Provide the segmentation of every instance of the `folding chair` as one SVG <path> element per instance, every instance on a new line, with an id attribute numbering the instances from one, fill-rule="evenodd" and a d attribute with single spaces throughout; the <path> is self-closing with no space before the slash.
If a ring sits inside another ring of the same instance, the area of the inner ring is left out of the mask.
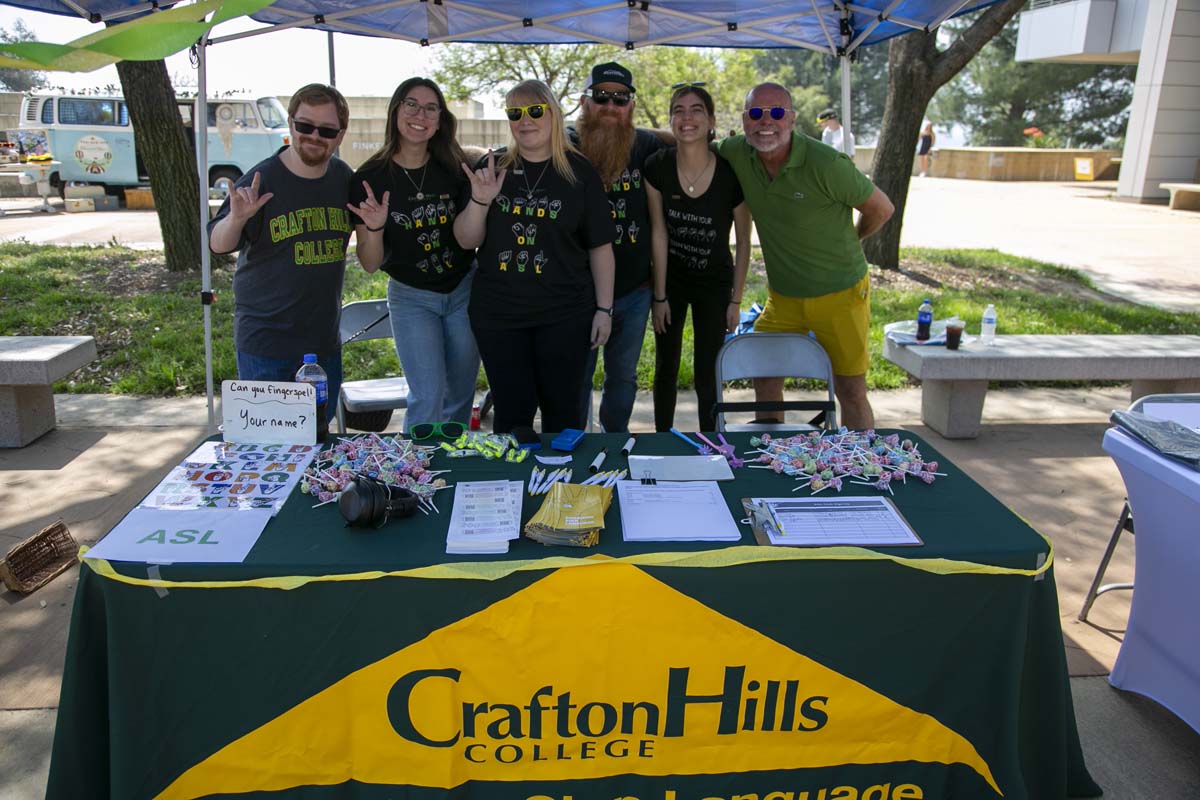
<path id="1" fill-rule="evenodd" d="M 1133 517 L 1127 498 L 1125 498 L 1117 523 L 1110 538 L 1077 618 L 1081 621 L 1085 621 L 1096 599 L 1100 595 L 1113 590 L 1132 590 L 1134 583 L 1116 583 L 1100 585 L 1122 533 L 1128 531 L 1131 535 L 1135 534 Z M 1200 404 L 1200 394 L 1183 394 L 1157 394 L 1144 396 L 1134 401 L 1127 410 L 1142 413 L 1145 402 L 1166 404 L 1175 403 Z"/>
<path id="2" fill-rule="evenodd" d="M 831 431 L 837 429 L 836 412 L 832 367 L 827 355 L 816 339 L 807 335 L 787 333 L 750 333 L 737 336 L 727 341 L 718 353 L 716 366 L 717 400 L 715 408 L 718 431 L 812 430 L 822 426 Z M 790 377 L 819 379 L 826 381 L 827 399 L 820 401 L 731 402 L 724 399 L 725 381 L 766 377 Z M 821 412 L 806 424 L 774 423 L 726 424 L 726 412 L 769 412 L 790 410 L 816 410 Z"/>
<path id="3" fill-rule="evenodd" d="M 338 400 L 337 415 L 340 432 L 346 433 L 350 427 L 366 431 L 383 431 L 390 421 L 393 410 L 407 408 L 409 390 L 406 377 L 389 378 L 343 382 Z M 351 342 L 392 337 L 387 300 L 352 301 L 342 307 L 340 323 L 340 339 L 343 347 Z"/>

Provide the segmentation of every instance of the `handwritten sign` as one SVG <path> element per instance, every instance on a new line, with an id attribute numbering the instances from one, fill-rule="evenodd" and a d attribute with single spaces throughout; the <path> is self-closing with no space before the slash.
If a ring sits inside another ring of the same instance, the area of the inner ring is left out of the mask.
<path id="1" fill-rule="evenodd" d="M 271 518 L 270 510 L 192 511 L 135 508 L 94 547 L 87 552 L 86 558 L 153 563 L 242 563 Z"/>
<path id="2" fill-rule="evenodd" d="M 222 382 L 223 437 L 228 442 L 270 444 L 316 444 L 316 390 L 311 384 L 257 381 L 226 380 Z"/>

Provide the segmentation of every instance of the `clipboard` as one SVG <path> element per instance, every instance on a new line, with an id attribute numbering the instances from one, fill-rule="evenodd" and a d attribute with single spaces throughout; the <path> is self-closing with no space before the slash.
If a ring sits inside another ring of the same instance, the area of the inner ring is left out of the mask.
<path id="1" fill-rule="evenodd" d="M 766 527 L 776 524 L 769 507 L 764 504 L 756 504 L 753 498 L 739 498 L 746 517 L 740 522 L 750 525 L 756 544 L 763 546 L 811 547 L 844 546 L 870 548 L 881 547 L 918 547 L 926 545 L 923 540 L 891 498 L 879 498 L 889 507 L 911 532 L 916 542 L 892 543 L 880 545 L 861 543 L 836 543 L 832 542 L 818 543 L 772 541 Z"/>

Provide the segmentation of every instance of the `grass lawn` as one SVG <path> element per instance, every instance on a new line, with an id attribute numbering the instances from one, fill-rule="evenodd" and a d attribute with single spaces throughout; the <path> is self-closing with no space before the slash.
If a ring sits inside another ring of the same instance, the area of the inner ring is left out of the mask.
<path id="1" fill-rule="evenodd" d="M 55 386 L 55 391 L 89 393 L 105 392 L 164 396 L 205 393 L 203 316 L 199 302 L 199 274 L 172 274 L 164 269 L 161 253 L 136 251 L 121 247 L 60 247 L 22 243 L 0 243 L 0 331 L 8 335 L 91 335 L 96 337 L 100 360 Z M 871 390 L 908 386 L 908 376 L 881 357 L 883 324 L 915 316 L 923 297 L 931 297 L 937 318 L 956 315 L 966 321 L 968 333 L 976 333 L 986 303 L 997 305 L 1000 333 L 1109 333 L 1200 334 L 1200 315 L 1176 313 L 1125 302 L 1099 292 L 1076 271 L 994 251 L 913 249 L 904 251 L 901 271 L 872 270 Z M 232 320 L 231 269 L 214 269 L 213 284 L 219 298 L 211 313 L 215 381 L 235 377 Z M 345 374 L 352 379 L 396 375 L 399 366 L 389 339 L 348 345 L 344 357 Z M 348 267 L 343 302 L 386 296 L 386 274 L 367 275 L 352 262 Z M 766 286 L 760 252 L 755 249 L 743 307 L 766 300 Z M 639 386 L 649 390 L 653 375 L 653 333 L 648 331 L 638 368 Z M 692 387 L 690 326 L 685 335 L 680 388 Z"/>

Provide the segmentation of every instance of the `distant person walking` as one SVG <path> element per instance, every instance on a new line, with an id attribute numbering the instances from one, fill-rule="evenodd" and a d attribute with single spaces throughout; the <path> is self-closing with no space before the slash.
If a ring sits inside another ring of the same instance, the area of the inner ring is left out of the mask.
<path id="1" fill-rule="evenodd" d="M 849 134 L 848 143 L 848 148 L 843 148 L 846 141 L 847 132 L 841 124 L 836 111 L 830 107 L 821 112 L 816 119 L 822 129 L 821 142 L 839 151 L 844 152 L 853 160 L 855 153 L 855 139 L 852 133 Z"/>
<path id="2" fill-rule="evenodd" d="M 920 160 L 920 177 L 925 177 L 929 169 L 930 155 L 934 144 L 936 140 L 936 135 L 933 129 L 933 123 L 927 120 L 920 135 L 918 155 Z"/>

